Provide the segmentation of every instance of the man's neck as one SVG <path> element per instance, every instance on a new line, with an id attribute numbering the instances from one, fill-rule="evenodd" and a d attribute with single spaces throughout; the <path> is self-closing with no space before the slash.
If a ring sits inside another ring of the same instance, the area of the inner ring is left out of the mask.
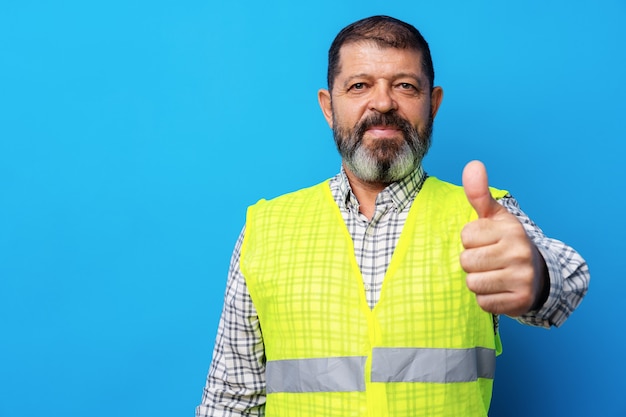
<path id="1" fill-rule="evenodd" d="M 344 169 L 352 191 L 359 203 L 359 210 L 367 219 L 371 220 L 375 212 L 376 199 L 379 193 L 386 188 L 390 184 L 379 182 L 365 182 L 355 176 L 349 169 L 344 166 Z"/>

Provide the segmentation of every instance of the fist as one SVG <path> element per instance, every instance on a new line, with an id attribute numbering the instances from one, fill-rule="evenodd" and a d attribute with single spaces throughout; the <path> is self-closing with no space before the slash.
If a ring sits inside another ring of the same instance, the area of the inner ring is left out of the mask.
<path id="1" fill-rule="evenodd" d="M 485 167 L 480 161 L 473 161 L 467 164 L 463 172 L 463 187 L 468 200 L 478 215 L 478 219 L 467 224 L 461 232 L 461 239 L 465 250 L 460 255 L 461 266 L 467 274 L 466 280 L 468 288 L 476 294 L 477 301 L 481 308 L 487 312 L 512 316 L 519 316 L 530 311 L 540 299 L 547 281 L 547 274 L 545 262 L 535 246 L 527 236 L 521 223 L 492 197 L 488 187 L 488 180 Z"/>

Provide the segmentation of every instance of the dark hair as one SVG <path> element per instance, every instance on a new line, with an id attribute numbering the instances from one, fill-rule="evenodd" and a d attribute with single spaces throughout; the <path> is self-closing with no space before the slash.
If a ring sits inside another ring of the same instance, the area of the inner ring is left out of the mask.
<path id="1" fill-rule="evenodd" d="M 350 24 L 339 32 L 331 45 L 328 55 L 328 68 L 327 77 L 328 89 L 332 92 L 335 76 L 339 72 L 340 50 L 344 44 L 363 41 L 373 42 L 382 47 L 388 47 L 400 49 L 412 49 L 422 53 L 422 68 L 430 83 L 430 89 L 434 84 L 434 69 L 428 44 L 419 31 L 412 25 L 388 16 L 372 16 Z"/>

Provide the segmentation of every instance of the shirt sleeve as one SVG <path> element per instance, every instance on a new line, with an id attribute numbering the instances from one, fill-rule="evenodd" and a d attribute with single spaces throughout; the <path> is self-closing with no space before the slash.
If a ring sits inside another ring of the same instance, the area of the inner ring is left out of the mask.
<path id="1" fill-rule="evenodd" d="M 238 238 L 231 260 L 222 311 L 213 353 L 213 358 L 203 392 L 201 404 L 196 407 L 196 417 L 265 416 L 265 360 L 264 345 L 258 316 L 248 291 L 245 280 L 241 272 L 239 261 L 241 254 L 241 248 L 245 231 L 245 226 Z"/>
<path id="2" fill-rule="evenodd" d="M 551 326 L 561 326 L 580 303 L 587 292 L 590 278 L 589 269 L 584 259 L 571 247 L 558 240 L 546 237 L 540 228 L 521 210 L 517 201 L 512 196 L 508 195 L 498 201 L 509 211 L 515 215 L 522 224 L 527 234 L 542 255 L 546 263 L 550 281 L 550 290 L 547 300 L 539 310 L 530 312 L 515 319 L 524 324 L 549 328 Z"/>

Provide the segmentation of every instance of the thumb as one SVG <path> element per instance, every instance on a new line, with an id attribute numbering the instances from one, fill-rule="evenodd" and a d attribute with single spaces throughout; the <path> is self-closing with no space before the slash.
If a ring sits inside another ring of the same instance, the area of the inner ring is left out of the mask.
<path id="1" fill-rule="evenodd" d="M 491 195 L 488 185 L 488 179 L 486 169 L 482 162 L 476 160 L 470 162 L 465 166 L 462 177 L 463 187 L 468 200 L 477 213 L 480 218 L 486 218 L 494 215 L 499 212 L 501 207 Z"/>

